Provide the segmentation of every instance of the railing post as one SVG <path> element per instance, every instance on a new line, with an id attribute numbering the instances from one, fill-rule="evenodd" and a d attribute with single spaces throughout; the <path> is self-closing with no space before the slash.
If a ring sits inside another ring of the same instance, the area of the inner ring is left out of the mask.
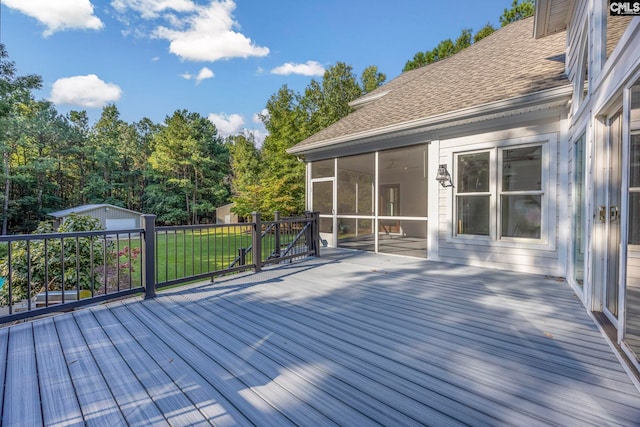
<path id="1" fill-rule="evenodd" d="M 261 223 L 261 216 L 259 212 L 253 212 L 252 215 L 253 219 L 252 238 L 252 254 L 255 267 L 254 268 L 255 273 L 261 271 L 262 264 L 261 233 L 262 226 Z"/>
<path id="2" fill-rule="evenodd" d="M 145 288 L 145 299 L 155 298 L 156 294 L 155 271 L 155 215 L 142 215 L 141 218 L 142 227 L 144 230 L 144 241 L 142 245 L 142 253 L 144 265 L 143 268 L 143 284 Z"/>
<path id="3" fill-rule="evenodd" d="M 313 220 L 313 224 L 312 228 L 313 232 L 312 237 L 316 257 L 320 257 L 320 223 L 319 225 L 320 216 L 319 218 L 320 212 L 313 212 L 312 214 Z"/>
<path id="4" fill-rule="evenodd" d="M 275 255 L 280 258 L 280 222 L 279 224 L 280 218 L 280 212 L 275 210 L 274 214 L 275 226 Z"/>
<path id="5" fill-rule="evenodd" d="M 241 266 L 245 266 L 246 264 L 246 252 L 247 252 L 246 248 L 241 248 L 237 251 L 239 251 L 239 265 Z"/>

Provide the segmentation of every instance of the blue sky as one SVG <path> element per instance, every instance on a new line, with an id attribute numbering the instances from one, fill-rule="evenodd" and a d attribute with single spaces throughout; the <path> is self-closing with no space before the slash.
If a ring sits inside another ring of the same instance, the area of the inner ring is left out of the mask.
<path id="1" fill-rule="evenodd" d="M 4 43 L 20 74 L 37 74 L 43 76 L 43 88 L 35 95 L 53 101 L 62 114 L 72 110 L 86 110 L 92 122 L 99 118 L 102 107 L 108 103 L 116 104 L 124 121 L 135 122 L 146 116 L 158 124 L 179 108 L 197 112 L 213 121 L 222 135 L 240 132 L 244 129 L 254 132 L 260 140 L 264 135 L 264 128 L 257 118 L 270 96 L 285 84 L 300 93 L 313 78 L 320 80 L 324 70 L 339 61 L 350 64 L 358 76 L 368 65 L 376 65 L 390 80 L 399 75 L 404 65 L 417 51 L 431 49 L 442 39 L 458 37 L 461 28 L 470 28 L 475 32 L 489 22 L 499 28 L 498 18 L 512 0 L 460 0 L 456 2 L 425 0 L 397 0 L 393 2 L 377 0 L 103 0 L 0 0 L 0 42 Z"/>

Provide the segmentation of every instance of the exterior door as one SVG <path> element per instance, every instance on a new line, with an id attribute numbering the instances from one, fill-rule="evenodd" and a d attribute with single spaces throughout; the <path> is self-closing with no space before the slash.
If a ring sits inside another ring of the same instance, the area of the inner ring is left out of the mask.
<path id="1" fill-rule="evenodd" d="M 597 188 L 596 198 L 598 202 L 597 223 L 598 246 L 595 269 L 595 286 L 600 287 L 596 291 L 600 296 L 599 300 L 601 309 L 617 328 L 619 311 L 619 301 L 620 233 L 621 176 L 621 142 L 622 138 L 621 113 L 618 112 L 606 120 L 606 131 L 601 141 L 597 155 L 600 160 L 600 177 L 596 176 L 595 180 L 601 180 Z M 597 305 L 594 309 L 598 309 Z"/>
<path id="2" fill-rule="evenodd" d="M 329 179 L 315 180 L 311 182 L 312 202 L 312 210 L 318 212 L 320 217 L 320 222 L 319 226 L 320 230 L 320 237 L 324 246 L 335 247 L 336 240 L 334 234 L 335 227 L 334 224 L 334 215 L 335 211 L 334 204 L 334 178 Z"/>
<path id="3" fill-rule="evenodd" d="M 607 251 L 607 271 L 605 299 L 605 307 L 610 317 L 618 318 L 619 282 L 619 269 L 620 255 L 619 251 L 620 243 L 620 214 L 619 210 L 621 202 L 621 141 L 622 137 L 621 118 L 621 114 L 619 113 L 609 120 L 609 144 L 610 154 L 609 161 L 610 165 L 609 169 L 608 202 L 608 228 Z"/>

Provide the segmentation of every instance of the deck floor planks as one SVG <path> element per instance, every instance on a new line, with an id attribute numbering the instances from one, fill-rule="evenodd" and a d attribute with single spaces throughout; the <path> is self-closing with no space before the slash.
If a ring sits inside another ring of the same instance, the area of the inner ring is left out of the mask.
<path id="1" fill-rule="evenodd" d="M 164 416 L 170 425 L 179 425 L 200 426 L 211 425 L 182 391 L 176 385 L 173 381 L 155 362 L 138 342 L 138 338 L 131 335 L 114 316 L 110 310 L 104 309 L 95 309 L 93 313 L 97 321 L 111 341 L 123 360 L 128 366 L 131 372 L 145 389 L 149 391 L 149 396 Z"/>
<path id="2" fill-rule="evenodd" d="M 388 425 L 408 425 L 415 424 L 414 420 L 376 399 L 369 391 L 365 384 L 358 380 L 356 374 L 348 371 L 337 374 L 332 368 L 337 364 L 328 360 L 318 361 L 316 352 L 276 333 L 258 325 L 245 322 L 238 322 L 234 316 L 222 316 L 219 309 L 214 311 L 194 300 L 189 306 L 185 308 L 198 316 L 212 328 L 219 328 L 234 336 L 253 349 L 260 352 L 282 366 L 288 366 L 311 383 L 321 388 L 323 393 L 329 393 L 340 399 L 362 413 L 368 415 L 369 421 L 374 420 L 377 424 Z"/>
<path id="3" fill-rule="evenodd" d="M 52 426 L 84 426 L 82 414 L 75 391 L 60 344 L 53 318 L 48 318 L 32 324 L 35 344 L 35 354 L 37 359 L 43 419 L 43 425 Z"/>
<path id="4" fill-rule="evenodd" d="M 161 304 L 156 301 L 150 301 L 147 305 L 152 311 L 161 312 L 164 321 L 170 324 L 180 321 L 189 325 L 189 336 L 194 346 L 204 353 L 213 355 L 217 363 L 263 399 L 275 407 L 289 419 L 297 425 L 303 422 L 307 422 L 318 425 L 328 425 L 334 422 L 318 410 L 315 406 L 302 401 L 298 395 L 290 390 L 281 382 L 285 379 L 278 370 L 269 370 L 270 372 L 263 372 L 260 368 L 266 368 L 265 364 L 256 367 L 251 364 L 250 358 L 240 352 L 235 352 L 236 348 L 231 348 L 235 338 L 231 337 L 218 341 L 208 336 L 197 327 L 198 319 L 191 319 L 187 316 L 178 316 L 171 309 L 175 304 Z"/>
<path id="5" fill-rule="evenodd" d="M 100 324 L 96 320 L 92 311 L 80 311 L 74 314 L 77 323 L 83 326 L 81 330 L 89 350 L 92 354 L 102 375 L 129 425 L 154 425 L 159 426 L 168 425 L 163 415 L 149 396 L 147 392 L 113 345 Z"/>
<path id="6" fill-rule="evenodd" d="M 40 425 L 35 419 L 24 421 L 23 402 L 1 402 L 15 390 L 34 399 L 26 407 L 42 407 L 45 419 L 55 380 L 68 395 L 70 380 L 78 398 L 69 402 L 68 419 L 78 419 L 78 403 L 87 425 L 152 425 L 166 420 L 173 425 L 268 425 L 373 425 L 407 425 L 417 423 L 443 425 L 636 425 L 640 419 L 640 393 L 625 373 L 601 335 L 568 286 L 552 278 L 377 255 L 336 251 L 322 258 L 266 269 L 262 273 L 221 279 L 212 286 L 193 286 L 162 291 L 154 301 L 131 299 L 0 329 L 0 352 L 32 348 L 25 358 L 6 359 L 7 379 L 0 403 L 6 409 L 0 424 L 8 425 L 10 418 L 25 425 Z M 131 414 L 130 408 L 140 402 L 147 415 Z M 29 384 L 15 381 L 30 375 L 36 381 Z M 55 373 L 44 376 L 40 368 Z"/>
<path id="7" fill-rule="evenodd" d="M 294 425 L 294 423 L 234 375 L 217 362 L 215 354 L 204 352 L 195 345 L 192 337 L 187 338 L 182 334 L 189 334 L 190 330 L 185 322 L 178 319 L 177 325 L 168 323 L 165 318 L 159 317 L 149 307 L 151 301 L 138 304 L 129 304 L 128 308 L 156 334 L 163 337 L 168 345 L 190 366 L 197 371 L 223 395 L 227 398 L 229 402 L 251 422 L 256 425 L 267 425 L 276 427 L 288 425 Z"/>
<path id="8" fill-rule="evenodd" d="M 109 310 L 125 328 L 131 334 L 135 334 L 136 341 L 142 346 L 144 350 L 153 360 L 171 379 L 194 404 L 208 420 L 218 426 L 247 425 L 252 425 L 226 398 L 205 379 L 203 375 L 188 364 L 175 352 L 169 346 L 166 339 L 153 334 L 142 321 L 129 310 L 129 305 L 126 303 L 119 306 L 112 305 Z"/>
<path id="9" fill-rule="evenodd" d="M 9 333 L 7 364 L 7 369 L 5 379 L 5 386 L 9 391 L 4 393 L 4 406 L 2 414 L 2 424 L 9 426 L 23 426 L 28 427 L 42 425 L 42 414 L 40 404 L 40 393 L 38 385 L 38 381 L 36 360 L 34 351 L 33 332 L 31 322 L 13 326 Z"/>
<path id="10" fill-rule="evenodd" d="M 97 361 L 93 357 L 72 314 L 54 317 L 64 356 L 76 391 L 85 423 L 89 426 L 126 426 L 126 422 L 124 417 L 97 365 Z M 105 364 L 111 361 L 100 361 Z"/>
<path id="11" fill-rule="evenodd" d="M 373 401 L 378 401 L 381 407 L 388 406 L 393 412 L 404 413 L 414 418 L 399 422 L 395 420 L 384 425 L 390 425 L 418 423 L 423 424 L 428 421 L 440 424 L 462 423 L 461 418 L 467 423 L 474 422 L 476 426 L 495 422 L 495 419 L 466 408 L 458 408 L 462 413 L 446 409 L 451 406 L 450 402 L 428 388 L 422 388 L 406 376 L 395 376 L 379 366 L 369 363 L 357 353 L 343 353 L 345 348 L 338 349 L 330 342 L 320 337 L 321 330 L 310 331 L 303 329 L 299 330 L 276 324 L 267 316 L 252 317 L 246 312 L 240 314 L 230 310 L 226 317 L 230 319 L 240 318 L 241 320 L 235 327 L 240 328 L 244 325 L 255 333 L 261 333 L 269 337 L 269 341 L 261 344 L 260 351 L 270 343 L 277 343 L 279 351 L 290 351 L 310 365 L 319 364 L 328 375 L 333 375 L 355 390 L 347 398 L 346 402 L 352 405 L 357 405 L 353 401 L 359 399 Z M 433 398 L 433 405 L 442 404 L 440 408 L 431 407 L 423 402 Z M 324 387 L 328 393 L 336 393 L 327 383 Z M 201 312 L 204 315 L 208 313 L 205 307 Z"/>
<path id="12" fill-rule="evenodd" d="M 251 307 L 245 302 L 241 310 L 234 311 L 232 315 L 242 317 L 245 322 L 260 322 L 271 329 L 281 331 L 289 339 L 293 339 L 293 330 L 297 331 L 303 341 L 305 336 L 314 338 L 302 343 L 328 359 L 335 357 L 348 368 L 376 378 L 380 386 L 402 393 L 422 406 L 414 411 L 404 406 L 401 410 L 412 415 L 422 422 L 427 422 L 432 418 L 420 418 L 427 414 L 428 406 L 434 409 L 443 410 L 448 416 L 459 417 L 458 422 L 468 424 L 479 424 L 483 418 L 481 411 L 486 411 L 483 423 L 492 424 L 505 415 L 500 412 L 505 409 L 462 388 L 454 388 L 446 381 L 425 374 L 420 370 L 426 368 L 426 364 L 418 362 L 408 367 L 404 362 L 389 358 L 386 354 L 394 346 L 379 344 L 386 339 L 380 335 L 371 337 L 366 341 L 354 334 L 344 334 L 329 321 L 323 323 L 322 319 L 304 320 L 304 316 L 282 316 L 280 309 L 277 314 L 261 311 Z M 525 417 L 528 423 L 535 422 L 537 412 L 533 410 Z M 510 416 L 516 419 L 521 415 L 509 410 Z M 253 311 L 255 318 L 248 318 L 247 311 Z M 538 406 L 533 409 L 543 410 L 548 408 Z M 508 394 L 503 394 L 503 398 L 513 398 Z M 450 371 L 445 371 L 445 375 L 451 375 Z M 530 404 L 529 400 L 525 400 L 523 404 Z M 520 425 L 525 421 L 521 418 Z M 224 305 L 219 301 L 217 305 Z"/>
<path id="13" fill-rule="evenodd" d="M 576 404 L 584 406 L 584 403 L 590 401 L 589 396 L 585 396 L 588 397 L 584 400 L 580 401 L 580 399 L 577 399 L 578 401 Z M 351 320 L 348 321 L 343 323 L 347 324 L 350 324 Z M 305 311 L 309 311 L 307 310 L 306 309 L 306 305 L 305 307 Z M 560 378 L 562 378 L 561 374 L 559 377 Z M 613 359 L 613 357 L 611 354 L 611 358 Z M 636 397 L 634 394 L 634 398 Z M 348 298 L 344 298 L 347 299 L 348 301 Z"/>
<path id="14" fill-rule="evenodd" d="M 346 404 L 320 388 L 312 381 L 307 380 L 299 371 L 299 366 L 295 365 L 292 369 L 288 363 L 279 363 L 259 350 L 267 337 L 257 337 L 258 347 L 245 342 L 238 337 L 237 331 L 225 331 L 216 323 L 207 323 L 206 312 L 199 311 L 195 313 L 182 304 L 161 305 L 180 318 L 188 320 L 191 325 L 205 336 L 223 346 L 231 353 L 244 360 L 251 365 L 251 369 L 262 373 L 272 382 L 276 383 L 300 400 L 307 406 L 312 407 L 329 420 L 337 424 L 344 423 L 361 426 L 379 424 Z"/>

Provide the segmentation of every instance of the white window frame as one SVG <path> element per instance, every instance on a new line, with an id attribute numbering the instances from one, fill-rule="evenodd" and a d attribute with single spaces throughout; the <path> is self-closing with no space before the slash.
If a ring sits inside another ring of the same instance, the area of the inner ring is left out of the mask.
<path id="1" fill-rule="evenodd" d="M 548 168 L 544 166 L 550 161 L 549 154 L 549 145 L 545 143 L 535 143 L 531 144 L 519 145 L 498 148 L 497 163 L 497 186 L 496 207 L 497 235 L 496 239 L 502 241 L 507 241 L 520 242 L 525 241 L 539 243 L 548 241 L 548 235 L 545 231 L 548 229 L 547 222 L 547 203 L 548 195 L 545 193 L 548 186 L 549 173 Z M 541 195 L 541 201 L 540 238 L 513 237 L 509 236 L 502 236 L 502 195 Z M 536 147 L 540 146 L 542 151 L 541 158 L 541 190 L 505 191 L 502 187 L 503 153 L 508 150 L 512 150 L 522 148 Z"/>
<path id="2" fill-rule="evenodd" d="M 493 246 L 520 247 L 525 243 L 528 248 L 546 250 L 556 250 L 556 240 L 557 206 L 555 186 L 557 179 L 557 158 L 552 154 L 557 153 L 557 134 L 553 133 L 479 144 L 466 145 L 467 151 L 450 151 L 453 170 L 452 176 L 457 179 L 458 156 L 462 155 L 486 152 L 490 152 L 490 185 L 489 189 L 490 201 L 490 231 L 488 236 L 484 235 L 459 234 L 457 226 L 458 220 L 458 195 L 463 195 L 471 193 L 458 193 L 455 186 L 452 192 L 451 204 L 452 226 L 450 238 L 456 241 L 474 243 L 485 242 Z M 502 152 L 507 149 L 525 148 L 530 146 L 542 146 L 542 156 L 541 189 L 538 193 L 542 195 L 541 200 L 541 222 L 540 239 L 518 237 L 501 237 L 501 210 L 500 201 L 502 172 Z"/>
<path id="3" fill-rule="evenodd" d="M 489 192 L 472 192 L 458 193 L 458 186 L 454 187 L 455 188 L 453 197 L 454 201 L 453 219 L 453 230 L 454 236 L 475 240 L 491 240 L 491 237 L 495 235 L 495 224 L 493 212 L 495 211 L 495 191 L 491 190 L 495 188 L 495 177 L 496 173 L 495 168 L 495 149 L 481 149 L 454 153 L 454 176 L 457 181 L 458 165 L 458 159 L 461 156 L 485 153 L 489 153 Z M 488 235 L 478 235 L 463 233 L 458 233 L 458 200 L 460 196 L 489 196 L 489 231 Z"/>

